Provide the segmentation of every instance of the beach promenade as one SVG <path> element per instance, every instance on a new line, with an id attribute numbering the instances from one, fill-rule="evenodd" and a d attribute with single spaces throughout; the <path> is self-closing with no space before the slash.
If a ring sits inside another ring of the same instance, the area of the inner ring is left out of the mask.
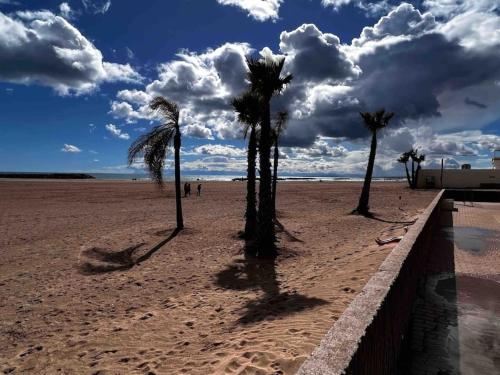
<path id="1" fill-rule="evenodd" d="M 410 359 L 406 366 L 407 374 L 493 374 L 500 373 L 500 238 L 500 204 L 480 202 L 455 202 L 456 211 L 451 214 L 453 224 L 435 233 L 430 252 L 428 276 L 421 288 L 412 320 L 410 344 Z"/>

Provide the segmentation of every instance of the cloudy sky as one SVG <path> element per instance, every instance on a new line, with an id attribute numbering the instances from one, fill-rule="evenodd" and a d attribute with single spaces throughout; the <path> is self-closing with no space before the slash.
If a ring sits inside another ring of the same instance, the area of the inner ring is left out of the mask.
<path id="1" fill-rule="evenodd" d="M 294 80 L 281 97 L 273 100 L 272 111 L 289 110 L 290 120 L 282 141 L 282 171 L 290 174 L 337 175 L 362 175 L 366 165 L 369 137 L 360 120 L 359 111 L 373 111 L 381 107 L 397 113 L 389 128 L 381 132 L 375 175 L 402 175 L 402 168 L 396 161 L 398 154 L 415 146 L 428 155 L 427 167 L 436 166 L 442 157 L 450 168 L 466 161 L 479 168 L 490 168 L 491 150 L 500 147 L 500 6 L 498 0 L 422 0 L 405 2 L 385 0 L 151 0 L 140 2 L 133 0 L 0 0 L 0 171 L 59 171 L 126 172 L 126 152 L 130 142 L 157 122 L 147 109 L 147 104 L 155 95 L 162 95 L 180 104 L 183 139 L 183 168 L 186 173 L 214 173 L 243 174 L 245 169 L 245 145 L 229 101 L 245 89 L 245 56 L 281 55 L 286 57 L 285 70 L 294 74 Z"/>

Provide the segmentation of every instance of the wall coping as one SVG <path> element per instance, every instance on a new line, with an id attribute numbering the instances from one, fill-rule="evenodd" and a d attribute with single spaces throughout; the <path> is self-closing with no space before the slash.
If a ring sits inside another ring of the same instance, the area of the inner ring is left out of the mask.
<path id="1" fill-rule="evenodd" d="M 345 373 L 356 353 L 367 330 L 374 320 L 385 299 L 393 285 L 402 268 L 403 264 L 420 236 L 443 196 L 445 191 L 443 188 L 437 195 L 406 234 L 401 241 L 391 252 L 365 286 L 330 329 L 308 359 L 303 364 L 298 370 L 297 375 L 339 375 Z"/>

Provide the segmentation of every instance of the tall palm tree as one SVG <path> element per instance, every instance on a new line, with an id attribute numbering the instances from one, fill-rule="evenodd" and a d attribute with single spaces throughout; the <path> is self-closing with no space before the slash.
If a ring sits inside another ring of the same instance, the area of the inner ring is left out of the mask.
<path id="1" fill-rule="evenodd" d="M 248 143 L 247 158 L 247 196 L 246 198 L 245 227 L 244 233 L 245 239 L 249 240 L 253 238 L 255 234 L 257 225 L 256 194 L 256 167 L 257 145 L 257 127 L 260 121 L 260 99 L 255 93 L 248 91 L 238 97 L 233 99 L 232 104 L 238 115 L 238 119 L 244 126 L 244 137 L 249 139 Z M 246 251 L 252 251 L 248 247 Z"/>
<path id="2" fill-rule="evenodd" d="M 358 205 L 355 211 L 361 214 L 365 215 L 369 213 L 369 196 L 374 164 L 375 160 L 377 145 L 377 135 L 378 131 L 387 126 L 394 115 L 394 113 L 386 112 L 384 108 L 374 113 L 365 112 L 360 114 L 363 119 L 365 125 L 372 134 L 371 145 L 367 169 L 361 194 Z"/>
<path id="3" fill-rule="evenodd" d="M 184 227 L 181 201 L 180 172 L 180 159 L 181 135 L 179 125 L 179 109 L 176 103 L 170 101 L 162 97 L 156 97 L 150 104 L 150 109 L 163 118 L 164 123 L 155 127 L 149 132 L 141 136 L 133 142 L 128 151 L 128 161 L 129 167 L 139 157 L 143 157 L 145 163 L 153 179 L 161 188 L 163 184 L 163 171 L 167 149 L 173 142 L 174 150 L 175 178 L 176 210 L 177 231 Z"/>
<path id="4" fill-rule="evenodd" d="M 279 158 L 279 138 L 283 129 L 284 129 L 288 120 L 288 111 L 282 111 L 278 112 L 275 124 L 273 131 L 274 149 L 274 161 L 273 166 L 274 168 L 272 182 L 272 200 L 273 214 L 273 218 L 276 219 L 276 205 L 277 183 L 278 162 Z"/>
<path id="5" fill-rule="evenodd" d="M 410 158 L 410 152 L 404 152 L 398 159 L 397 161 L 400 163 L 404 164 L 405 166 L 406 175 L 409 186 L 411 189 L 413 186 L 413 182 L 411 177 L 410 176 L 408 168 L 408 162 Z"/>
<path id="6" fill-rule="evenodd" d="M 418 154 L 418 150 L 414 150 L 414 151 L 410 156 L 412 159 L 412 166 L 414 162 L 417 165 L 415 175 L 413 181 L 413 188 L 415 189 L 417 186 L 419 173 L 421 169 L 421 163 L 426 160 L 425 159 L 425 154 Z"/>
<path id="7" fill-rule="evenodd" d="M 259 163 L 260 171 L 259 200 L 256 243 L 258 257 L 271 257 L 276 255 L 275 243 L 276 239 L 273 218 L 273 210 L 271 194 L 271 170 L 270 157 L 272 142 L 270 111 L 270 102 L 273 96 L 280 94 L 286 85 L 290 83 L 292 79 L 292 75 L 281 76 L 285 60 L 284 58 L 275 59 L 271 58 L 262 59 L 258 59 L 247 58 L 247 65 L 249 70 L 248 77 L 250 84 L 251 90 L 260 97 L 261 107 L 261 116 L 259 144 Z"/>
<path id="8" fill-rule="evenodd" d="M 411 188 L 414 189 L 415 187 L 415 178 L 416 180 L 415 171 L 415 160 L 417 153 L 417 149 L 413 149 L 413 148 L 407 152 L 409 156 L 409 157 L 412 161 L 411 166 L 411 182 L 412 180 Z"/>

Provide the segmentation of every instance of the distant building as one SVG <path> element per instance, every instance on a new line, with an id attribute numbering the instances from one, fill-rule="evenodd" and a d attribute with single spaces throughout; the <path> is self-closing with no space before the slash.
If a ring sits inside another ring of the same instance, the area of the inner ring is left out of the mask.
<path id="1" fill-rule="evenodd" d="M 500 149 L 496 149 L 494 152 L 492 160 L 493 168 L 497 170 L 500 170 Z"/>
<path id="2" fill-rule="evenodd" d="M 417 188 L 464 188 L 500 189 L 500 149 L 496 149 L 492 155 L 492 169 L 472 169 L 470 164 L 463 164 L 461 169 L 420 169 L 417 181 Z"/>

